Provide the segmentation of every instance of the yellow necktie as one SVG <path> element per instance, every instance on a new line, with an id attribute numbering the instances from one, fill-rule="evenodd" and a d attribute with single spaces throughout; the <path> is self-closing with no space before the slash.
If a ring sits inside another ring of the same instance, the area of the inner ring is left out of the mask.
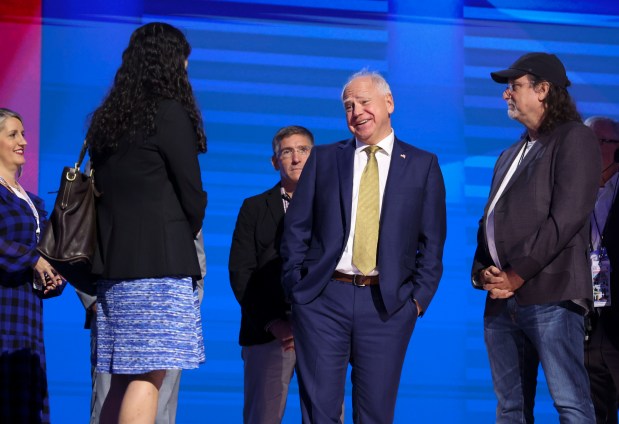
<path id="1" fill-rule="evenodd" d="M 360 270 L 363 275 L 366 275 L 376 268 L 376 262 L 378 242 L 379 226 L 379 187 L 378 164 L 375 155 L 380 147 L 373 145 L 363 149 L 368 155 L 368 161 L 361 176 L 354 234 L 352 263 Z"/>

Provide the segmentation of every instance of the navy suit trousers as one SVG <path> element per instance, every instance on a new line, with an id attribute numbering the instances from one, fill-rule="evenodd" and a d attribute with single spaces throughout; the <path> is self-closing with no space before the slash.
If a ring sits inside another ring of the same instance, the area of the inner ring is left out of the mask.
<path id="1" fill-rule="evenodd" d="M 340 423 L 348 363 L 352 365 L 353 405 L 353 421 L 359 423 L 392 423 L 400 378 L 407 347 L 417 318 L 416 307 L 412 299 L 386 320 L 378 286 L 357 287 L 349 283 L 332 280 L 315 300 L 307 304 L 292 304 L 292 317 L 297 357 L 297 369 L 302 407 L 303 423 Z"/>

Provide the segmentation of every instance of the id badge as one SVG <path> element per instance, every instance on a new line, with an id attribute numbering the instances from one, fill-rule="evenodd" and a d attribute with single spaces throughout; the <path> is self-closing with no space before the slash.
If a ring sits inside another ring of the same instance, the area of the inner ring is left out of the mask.
<path id="1" fill-rule="evenodd" d="M 611 297 L 610 278 L 611 268 L 609 259 L 605 247 L 591 252 L 591 263 L 594 305 L 596 307 L 602 307 L 611 306 Z"/>

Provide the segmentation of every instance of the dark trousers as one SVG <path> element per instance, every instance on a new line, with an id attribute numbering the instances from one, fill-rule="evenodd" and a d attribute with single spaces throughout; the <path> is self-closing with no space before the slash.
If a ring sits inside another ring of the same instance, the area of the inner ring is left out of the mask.
<path id="1" fill-rule="evenodd" d="M 292 304 L 292 317 L 297 357 L 297 373 L 300 389 L 303 424 L 340 423 L 348 363 L 352 365 L 353 409 L 353 422 L 366 424 L 392 424 L 403 362 L 417 316 L 416 306 L 411 300 L 388 319 L 382 311 L 382 303 L 378 286 L 357 287 L 349 283 L 332 280 L 315 300 L 306 305 Z"/>
<path id="2" fill-rule="evenodd" d="M 613 343 L 608 334 L 610 328 L 605 321 L 604 313 L 599 316 L 595 316 L 592 323 L 593 328 L 585 345 L 585 364 L 589 375 L 592 398 L 594 404 L 597 424 L 618 424 L 618 419 L 617 411 L 618 407 L 619 367 L 619 349 L 616 345 L 617 341 Z M 614 332 L 619 332 L 619 328 L 614 328 Z"/>

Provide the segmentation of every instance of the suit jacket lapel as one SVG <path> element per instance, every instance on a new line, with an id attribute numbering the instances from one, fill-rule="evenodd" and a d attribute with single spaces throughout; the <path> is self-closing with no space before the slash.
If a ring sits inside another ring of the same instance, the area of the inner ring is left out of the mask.
<path id="1" fill-rule="evenodd" d="M 349 140 L 349 141 L 338 146 L 337 155 L 337 160 L 339 176 L 333 176 L 339 180 L 340 198 L 341 208 L 345 231 L 345 240 L 347 239 L 350 229 L 350 225 L 352 201 L 352 191 L 353 181 L 354 163 L 355 141 L 354 138 Z"/>
<path id="2" fill-rule="evenodd" d="M 520 164 L 516 169 L 510 180 L 505 188 L 504 193 L 511 187 L 520 176 L 527 168 L 536 158 L 541 151 L 543 151 L 545 140 L 540 139 L 532 146 Z"/>
<path id="3" fill-rule="evenodd" d="M 22 209 L 25 213 L 32 214 L 30 207 L 26 201 L 19 197 L 15 194 L 10 192 L 4 186 L 0 185 L 0 196 L 8 203 L 15 205 L 15 207 Z M 36 201 L 35 202 L 34 195 L 31 199 L 36 206 L 40 209 L 40 202 Z"/>
<path id="4" fill-rule="evenodd" d="M 493 181 L 493 183 L 487 206 L 489 206 L 496 194 L 509 169 L 515 160 L 520 160 L 516 157 L 521 154 L 522 146 L 523 146 L 522 141 L 511 148 L 511 152 L 506 152 L 505 159 L 497 168 L 496 178 Z M 544 150 L 548 140 L 544 138 L 540 138 L 530 149 L 516 169 L 503 191 L 502 197 L 517 180 L 527 168 Z"/>
<path id="5" fill-rule="evenodd" d="M 407 164 L 415 158 L 408 157 L 406 153 L 408 149 L 401 141 L 395 138 L 390 160 L 390 164 L 381 208 L 380 221 L 381 226 L 388 211 L 389 205 L 393 202 L 387 201 L 388 198 L 398 191 L 398 187 L 402 180 Z"/>
<path id="6" fill-rule="evenodd" d="M 272 217 L 275 224 L 279 223 L 284 214 L 283 202 L 281 194 L 281 185 L 282 184 L 278 183 L 269 191 L 266 199 L 267 207 Z"/>
<path id="7" fill-rule="evenodd" d="M 507 151 L 497 166 L 496 174 L 493 180 L 490 194 L 487 206 L 489 206 L 496 194 L 511 165 L 519 151 L 522 145 L 519 141 L 519 143 L 511 147 L 511 151 Z"/>
<path id="8" fill-rule="evenodd" d="M 259 253 L 257 260 L 257 266 L 259 270 L 270 262 L 278 257 L 279 245 L 281 238 L 281 233 L 283 229 L 283 219 L 284 211 L 282 198 L 280 190 L 280 183 L 278 183 L 263 196 L 265 204 L 260 206 L 260 210 L 253 211 L 262 215 L 263 207 L 266 207 L 267 212 L 258 224 L 259 225 L 267 228 L 272 227 L 270 231 L 275 231 L 275 237 L 272 244 L 266 245 Z M 273 222 L 268 222 L 270 218 Z"/>

